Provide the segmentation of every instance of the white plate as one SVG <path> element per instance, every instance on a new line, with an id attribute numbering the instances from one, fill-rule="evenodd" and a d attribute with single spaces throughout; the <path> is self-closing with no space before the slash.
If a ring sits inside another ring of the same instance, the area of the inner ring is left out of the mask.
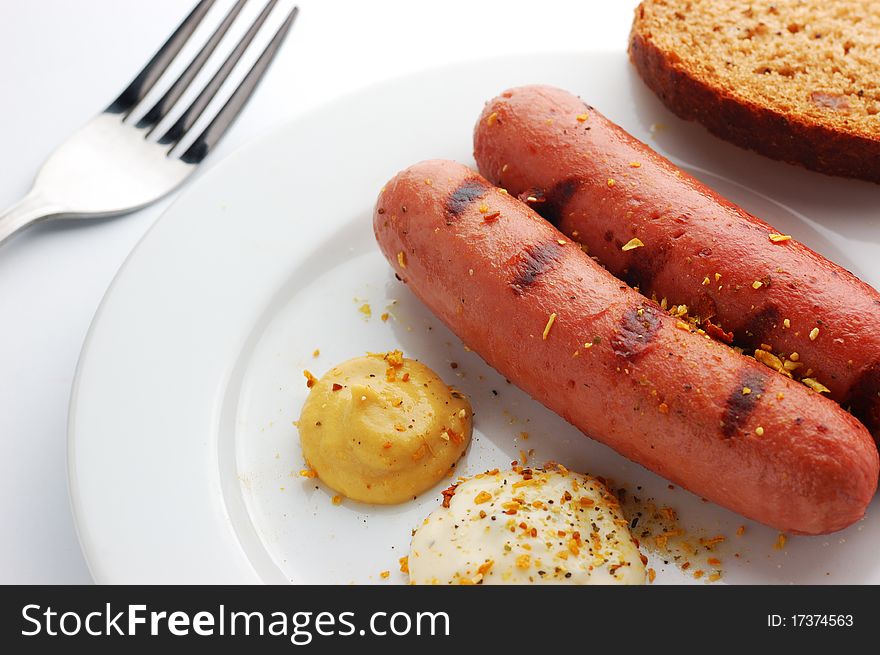
<path id="1" fill-rule="evenodd" d="M 327 488 L 298 476 L 303 464 L 294 422 L 306 395 L 303 368 L 321 374 L 333 364 L 355 355 L 398 347 L 431 366 L 470 395 L 477 412 L 475 440 L 458 471 L 469 474 L 511 462 L 522 449 L 535 448 L 534 460 L 559 460 L 574 469 L 604 475 L 678 509 L 686 526 L 699 532 L 725 534 L 724 581 L 736 583 L 880 582 L 880 566 L 875 555 L 880 533 L 878 512 L 842 533 L 824 537 L 790 539 L 783 550 L 773 549 L 776 533 L 690 495 L 592 441 L 503 380 L 425 310 L 393 276 L 373 241 L 370 218 L 377 191 L 398 170 L 421 159 L 444 157 L 471 163 L 471 131 L 484 101 L 511 85 L 542 82 L 573 90 L 638 137 L 684 165 L 734 200 L 878 286 L 880 249 L 875 223 L 880 187 L 810 173 L 736 149 L 671 116 L 642 85 L 621 53 L 583 53 L 523 58 L 502 58 L 443 69 L 372 88 L 318 111 L 233 154 L 202 177 L 176 201 L 128 259 L 97 314 L 81 358 L 70 413 L 70 485 L 82 546 L 96 580 L 103 583 L 174 582 L 403 582 L 396 563 L 407 552 L 411 529 L 439 502 L 440 485 L 410 504 L 380 508 L 349 502 L 334 506 Z M 691 582 L 694 578 L 652 556 L 660 582 Z M 357 308 L 366 301 L 373 309 L 370 321 Z M 748 527 L 743 538 L 732 534 L 743 523 Z M 385 323 L 378 316 L 386 310 L 394 317 Z"/>

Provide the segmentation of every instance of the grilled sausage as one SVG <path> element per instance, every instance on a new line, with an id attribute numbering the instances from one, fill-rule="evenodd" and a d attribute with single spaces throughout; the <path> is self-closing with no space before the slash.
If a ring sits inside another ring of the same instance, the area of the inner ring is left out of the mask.
<path id="1" fill-rule="evenodd" d="M 681 486 L 751 518 L 785 531 L 811 534 L 832 532 L 861 518 L 878 484 L 878 454 L 870 435 L 856 419 L 829 400 L 724 345 L 697 334 L 688 323 L 667 315 L 659 306 L 612 276 L 535 212 L 460 163 L 431 160 L 412 166 L 391 180 L 379 196 L 374 213 L 374 231 L 382 251 L 398 275 L 423 302 L 471 348 L 515 384 L 593 438 Z"/>
<path id="2" fill-rule="evenodd" d="M 565 234 L 581 242 L 609 271 L 646 294 L 685 308 L 710 333 L 755 353 L 766 364 L 825 393 L 855 414 L 878 439 L 880 435 L 880 294 L 857 277 L 726 200 L 633 137 L 572 94 L 546 85 L 511 89 L 487 104 L 475 129 L 475 156 L 482 175 L 524 199 Z"/>

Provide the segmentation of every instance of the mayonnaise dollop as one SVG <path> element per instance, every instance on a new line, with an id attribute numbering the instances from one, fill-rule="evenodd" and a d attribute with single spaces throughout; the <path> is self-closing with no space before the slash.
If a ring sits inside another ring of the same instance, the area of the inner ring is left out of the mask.
<path id="1" fill-rule="evenodd" d="M 615 496 L 596 478 L 571 472 L 557 465 L 543 469 L 516 468 L 509 471 L 491 471 L 471 478 L 444 492 L 444 504 L 428 516 L 413 537 L 407 564 L 411 583 L 418 584 L 645 584 L 645 561 L 632 537 Z"/>

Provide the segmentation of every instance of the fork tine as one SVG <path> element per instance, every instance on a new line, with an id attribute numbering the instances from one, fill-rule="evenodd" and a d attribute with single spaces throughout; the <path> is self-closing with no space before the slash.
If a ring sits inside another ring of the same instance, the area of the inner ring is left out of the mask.
<path id="1" fill-rule="evenodd" d="M 218 70 L 202 91 L 168 131 L 157 141 L 164 145 L 176 143 L 186 134 L 201 115 L 227 78 L 232 70 L 252 41 L 278 1 L 270 0 Z"/>
<path id="2" fill-rule="evenodd" d="M 127 113 L 138 104 L 149 91 L 184 45 L 213 5 L 215 0 L 201 0 L 163 45 L 123 92 L 108 107 L 105 111 L 114 114 Z"/>
<path id="3" fill-rule="evenodd" d="M 203 67 L 248 0 L 238 0 L 196 56 L 174 83 L 163 96 L 137 123 L 137 128 L 144 128 L 154 126 L 164 118 L 168 112 L 180 98 Z"/>
<path id="4" fill-rule="evenodd" d="M 222 137 L 241 111 L 253 93 L 277 53 L 298 13 L 298 8 L 294 7 L 256 62 L 216 116 L 202 133 L 180 157 L 184 162 L 196 164 L 202 161 L 209 152 Z"/>

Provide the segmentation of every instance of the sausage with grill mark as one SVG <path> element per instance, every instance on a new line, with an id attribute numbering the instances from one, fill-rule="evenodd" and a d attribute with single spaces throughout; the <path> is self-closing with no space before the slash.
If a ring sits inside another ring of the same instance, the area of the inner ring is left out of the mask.
<path id="1" fill-rule="evenodd" d="M 528 86 L 509 90 L 487 103 L 474 133 L 475 157 L 482 175 L 523 199 L 566 234 L 582 243 L 611 273 L 648 295 L 687 307 L 691 315 L 699 317 L 707 331 L 752 351 L 768 347 L 779 357 L 762 356 L 769 365 L 797 378 L 805 378 L 815 389 L 828 388 L 828 396 L 853 412 L 876 437 L 880 437 L 880 293 L 848 272 L 795 240 L 785 240 L 774 228 L 725 199 L 568 92 L 548 86 Z M 644 245 L 624 250 L 636 238 Z"/>
<path id="2" fill-rule="evenodd" d="M 877 487 L 878 453 L 865 427 L 835 403 L 724 345 L 703 336 L 612 276 L 538 214 L 461 164 L 437 160 L 419 163 L 394 176 L 379 196 L 374 213 L 374 231 L 381 249 L 400 278 L 457 335 L 503 375 L 591 437 L 687 489 L 753 519 L 785 531 L 814 534 L 836 531 L 861 518 Z"/>

